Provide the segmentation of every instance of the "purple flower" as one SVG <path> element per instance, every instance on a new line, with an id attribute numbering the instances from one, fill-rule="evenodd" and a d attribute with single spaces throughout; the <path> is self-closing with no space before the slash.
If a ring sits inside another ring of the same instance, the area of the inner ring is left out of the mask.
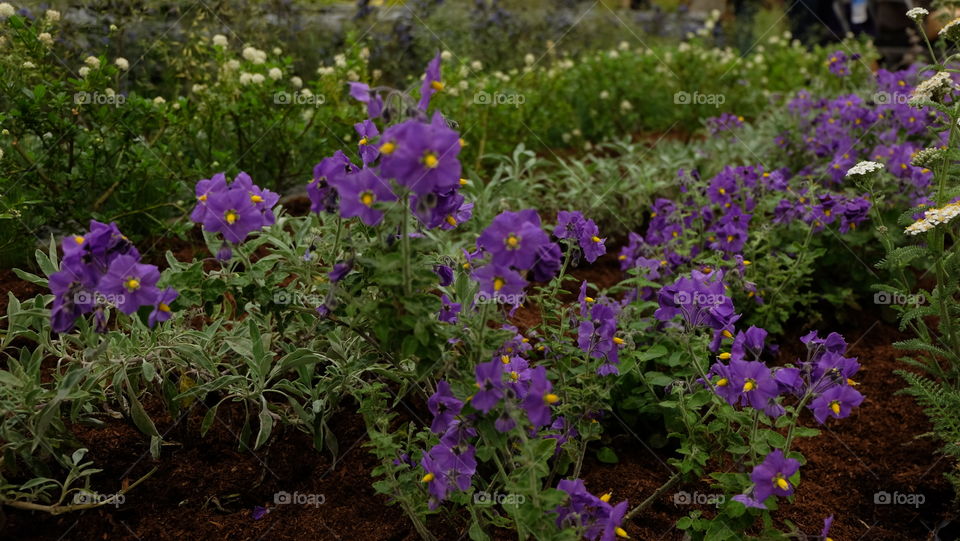
<path id="1" fill-rule="evenodd" d="M 622 529 L 621 525 L 627 509 L 628 504 L 626 500 L 614 506 L 607 503 L 608 495 L 604 498 L 597 497 L 587 491 L 582 480 L 561 480 L 556 487 L 567 494 L 565 502 L 553 511 L 557 516 L 556 525 L 560 528 L 578 528 L 585 539 L 605 541 L 612 541 L 618 537 L 623 538 L 628 538 L 627 532 Z"/>
<path id="2" fill-rule="evenodd" d="M 491 299 L 497 302 L 503 302 L 509 304 L 517 304 L 510 301 L 511 297 L 519 300 L 527 284 L 526 280 L 517 272 L 509 268 L 492 263 L 476 269 L 470 276 L 480 284 L 480 294 L 487 299 Z"/>
<path id="3" fill-rule="evenodd" d="M 531 268 L 537 260 L 538 247 L 550 243 L 549 238 L 540 226 L 540 220 L 535 211 L 528 209 L 520 212 L 506 211 L 497 216 L 481 234 L 477 240 L 477 245 L 491 254 L 493 263 L 500 266 L 507 267 L 511 266 L 520 270 L 526 270 Z"/>
<path id="4" fill-rule="evenodd" d="M 539 282 L 547 282 L 557 275 L 562 266 L 562 253 L 559 245 L 553 242 L 537 246 L 535 263 L 531 270 L 533 280 Z"/>
<path id="5" fill-rule="evenodd" d="M 390 188 L 386 181 L 379 177 L 373 169 L 363 169 L 356 173 L 331 182 L 339 194 L 341 217 L 346 218 L 359 217 L 364 224 L 371 226 L 379 224 L 383 218 L 384 212 L 374 207 L 377 203 L 385 201 L 396 201 L 397 197 Z"/>
<path id="6" fill-rule="evenodd" d="M 442 287 L 446 287 L 453 283 L 454 277 L 454 271 L 450 266 L 439 264 L 434 266 L 433 271 L 439 278 L 439 285 Z"/>
<path id="7" fill-rule="evenodd" d="M 810 406 L 814 413 L 814 416 L 820 424 L 825 424 L 827 418 L 831 417 L 836 418 L 844 418 L 848 416 L 853 408 L 857 407 L 864 401 L 864 396 L 849 385 L 839 385 L 828 389 L 814 399 Z"/>
<path id="8" fill-rule="evenodd" d="M 522 406 L 525 411 L 531 423 L 536 427 L 544 426 L 550 424 L 551 420 L 551 411 L 550 406 L 560 400 L 559 397 L 551 392 L 552 386 L 546 376 L 546 369 L 542 366 L 538 366 L 532 372 L 530 380 L 530 385 L 523 400 Z"/>
<path id="9" fill-rule="evenodd" d="M 209 179 L 205 179 L 198 181 L 195 187 L 196 205 L 191 214 L 190 219 L 195 223 L 203 223 L 207 210 L 207 203 L 210 193 L 225 192 L 228 190 L 225 173 L 218 173 Z"/>
<path id="10" fill-rule="evenodd" d="M 832 515 L 824 519 L 824 525 L 821 531 L 820 535 L 821 539 L 820 541 L 830 541 L 829 533 L 833 520 L 833 515 Z"/>
<path id="11" fill-rule="evenodd" d="M 367 165 L 374 162 L 379 155 L 379 151 L 374 145 L 370 144 L 372 139 L 379 135 L 379 131 L 376 125 L 370 118 L 354 125 L 355 130 L 361 138 L 359 141 L 359 151 L 363 164 Z"/>
<path id="12" fill-rule="evenodd" d="M 212 233 L 221 233 L 227 241 L 236 244 L 241 242 L 252 232 L 264 226 L 264 220 L 262 212 L 257 208 L 245 190 L 239 189 L 231 189 L 224 192 L 214 192 L 210 193 L 206 202 L 207 208 L 202 224 L 203 228 Z"/>
<path id="13" fill-rule="evenodd" d="M 461 304 L 459 303 L 452 302 L 446 294 L 442 294 L 441 297 L 442 305 L 438 317 L 439 321 L 447 323 L 456 323 L 458 319 L 458 315 L 462 308 Z"/>
<path id="14" fill-rule="evenodd" d="M 427 112 L 431 98 L 435 92 L 442 91 L 444 87 L 441 81 L 441 55 L 438 53 L 428 64 L 420 91 L 420 99 L 417 107 L 422 111 Z"/>
<path id="15" fill-rule="evenodd" d="M 370 119 L 378 118 L 381 114 L 383 110 L 383 101 L 379 94 L 375 92 L 371 92 L 369 85 L 358 82 L 349 82 L 350 90 L 350 96 L 359 101 L 367 105 L 368 115 Z"/>
<path id="16" fill-rule="evenodd" d="M 313 172 L 313 179 L 308 185 L 306 189 L 311 202 L 311 211 L 316 213 L 325 212 L 335 213 L 338 206 L 337 192 L 331 184 L 341 180 L 358 170 L 342 151 L 337 151 L 333 156 L 325 158 L 315 165 Z"/>
<path id="17" fill-rule="evenodd" d="M 268 508 L 261 506 L 255 506 L 252 512 L 252 518 L 255 520 L 260 520 L 270 512 Z"/>
<path id="18" fill-rule="evenodd" d="M 721 272 L 717 271 L 706 274 L 693 269 L 690 278 L 681 277 L 673 284 L 662 287 L 658 294 L 659 307 L 654 314 L 659 321 L 668 321 L 680 314 L 689 327 L 707 326 L 717 331 L 728 331 L 740 316 L 735 313 L 732 301 L 726 294 Z"/>
<path id="19" fill-rule="evenodd" d="M 157 323 L 169 320 L 172 315 L 170 305 L 178 296 L 178 292 L 172 288 L 169 287 L 158 294 L 155 304 L 154 309 L 150 314 L 148 318 L 148 323 L 151 328 Z"/>
<path id="20" fill-rule="evenodd" d="M 353 259 L 348 261 L 343 261 L 336 263 L 328 274 L 331 283 L 337 283 L 347 274 L 353 269 Z"/>
<path id="21" fill-rule="evenodd" d="M 488 413 L 500 400 L 503 396 L 503 372 L 502 363 L 498 360 L 493 360 L 488 362 L 478 364 L 476 368 L 476 381 L 478 389 L 471 400 L 472 405 L 478 410 L 484 413 Z"/>
<path id="22" fill-rule="evenodd" d="M 459 134 L 448 127 L 442 117 L 436 114 L 432 122 L 426 123 L 415 120 L 409 120 L 386 129 L 381 140 L 381 172 L 384 178 L 393 178 L 400 184 L 409 188 L 422 197 L 431 192 L 439 194 L 447 193 L 460 186 L 461 166 L 458 156 L 461 149 Z"/>
<path id="23" fill-rule="evenodd" d="M 787 497 L 793 494 L 795 488 L 789 480 L 799 469 L 800 464 L 797 460 L 785 457 L 781 450 L 777 449 L 767 455 L 762 463 L 754 467 L 750 477 L 754 484 L 753 496 L 756 501 L 763 502 L 770 496 Z"/>
<path id="24" fill-rule="evenodd" d="M 429 410 L 434 416 L 431 426 L 431 431 L 438 434 L 446 432 L 452 422 L 462 409 L 463 403 L 452 394 L 449 383 L 444 380 L 437 382 L 437 390 L 428 400 L 427 404 Z"/>
<path id="25" fill-rule="evenodd" d="M 159 289 L 155 287 L 160 275 L 159 271 L 156 266 L 139 263 L 137 259 L 129 255 L 122 255 L 113 260 L 106 274 L 101 280 L 98 288 L 102 293 L 114 295 L 117 307 L 124 313 L 129 315 L 135 312 L 140 306 L 156 304 L 160 293 Z"/>

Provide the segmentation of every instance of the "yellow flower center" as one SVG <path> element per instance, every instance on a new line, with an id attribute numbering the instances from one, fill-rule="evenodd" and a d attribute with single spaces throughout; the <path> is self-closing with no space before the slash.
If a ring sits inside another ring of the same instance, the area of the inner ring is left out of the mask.
<path id="1" fill-rule="evenodd" d="M 721 378 L 716 382 L 716 386 L 722 387 L 728 385 L 729 383 L 728 379 L 726 378 Z"/>
<path id="2" fill-rule="evenodd" d="M 392 142 L 387 142 L 380 146 L 380 152 L 386 155 L 392 154 L 396 149 L 396 144 Z"/>
<path id="3" fill-rule="evenodd" d="M 264 201 L 264 199 L 259 195 L 253 194 L 255 195 L 251 195 L 250 199 L 252 203 L 260 203 Z"/>
<path id="4" fill-rule="evenodd" d="M 232 225 L 236 222 L 238 218 L 238 214 L 232 210 L 228 210 L 224 215 L 226 221 L 228 225 Z"/>
<path id="5" fill-rule="evenodd" d="M 171 311 L 170 307 L 166 304 L 161 302 L 162 303 L 159 303 L 157 309 L 163 312 L 169 312 Z"/>
<path id="6" fill-rule="evenodd" d="M 433 473 L 428 473 L 422 477 L 421 482 L 427 483 L 433 480 L 434 480 L 435 476 Z"/>
<path id="7" fill-rule="evenodd" d="M 436 168 L 439 164 L 439 160 L 436 154 L 432 152 L 428 152 L 423 158 L 423 162 L 426 167 L 431 169 Z"/>
<path id="8" fill-rule="evenodd" d="M 728 338 L 733 338 L 733 337 L 732 333 L 728 330 L 724 329 L 721 334 L 725 337 Z"/>
<path id="9" fill-rule="evenodd" d="M 788 490 L 790 486 L 788 481 L 781 476 L 778 475 L 775 479 L 774 482 L 775 485 L 782 490 Z"/>
<path id="10" fill-rule="evenodd" d="M 446 218 L 446 222 L 451 226 L 456 226 L 457 222 L 454 216 L 449 214 Z"/>
<path id="11" fill-rule="evenodd" d="M 375 198 L 374 194 L 370 191 L 365 191 L 360 194 L 360 200 L 362 204 L 368 207 L 372 207 L 373 203 L 375 202 Z"/>
<path id="12" fill-rule="evenodd" d="M 719 354 L 719 358 L 722 360 L 726 360 L 731 358 L 731 353 L 727 352 L 726 352 Z"/>
<path id="13" fill-rule="evenodd" d="M 510 361 L 510 357 L 507 355 L 502 355 L 500 359 L 503 364 L 508 364 Z"/>
<path id="14" fill-rule="evenodd" d="M 464 178 L 460 178 L 462 179 L 459 179 L 459 184 L 462 186 L 466 185 L 469 183 L 468 179 Z"/>
<path id="15" fill-rule="evenodd" d="M 494 291 L 499 291 L 503 288 L 505 284 L 505 280 L 501 278 L 498 277 L 494 279 L 493 285 L 494 287 Z"/>
<path id="16" fill-rule="evenodd" d="M 627 533 L 623 528 L 619 527 L 616 527 L 614 531 L 617 536 L 621 538 L 628 539 L 629 539 L 629 535 Z"/>
<path id="17" fill-rule="evenodd" d="M 611 500 L 612 496 L 612 493 L 608 492 L 600 496 L 599 499 L 604 502 L 607 503 Z"/>
<path id="18" fill-rule="evenodd" d="M 561 399 L 558 395 L 551 393 L 544 395 L 544 401 L 548 404 L 553 404 L 559 401 Z"/>
<path id="19" fill-rule="evenodd" d="M 744 392 L 748 392 L 752 390 L 756 387 L 755 381 L 751 379 L 747 379 L 744 384 L 743 386 L 743 390 Z"/>
<path id="20" fill-rule="evenodd" d="M 359 144 L 362 145 L 366 145 L 368 144 L 368 140 L 366 137 L 359 139 Z"/>
<path id="21" fill-rule="evenodd" d="M 197 199 L 202 202 L 205 202 L 207 199 L 207 194 L 201 194 Z"/>
<path id="22" fill-rule="evenodd" d="M 726 193 L 725 189 L 724 188 L 720 188 L 719 187 L 718 192 L 721 195 L 725 195 Z"/>
<path id="23" fill-rule="evenodd" d="M 602 239 L 597 236 L 590 237 L 592 242 L 597 243 L 601 242 Z"/>
<path id="24" fill-rule="evenodd" d="M 461 148 L 467 146 L 467 143 L 465 139 L 461 138 L 460 137 L 458 141 L 461 147 Z"/>
<path id="25" fill-rule="evenodd" d="M 139 289 L 140 285 L 140 283 L 138 279 L 134 278 L 129 278 L 126 282 L 125 284 L 127 288 L 128 289 L 132 291 Z"/>
<path id="26" fill-rule="evenodd" d="M 840 414 L 840 405 L 839 401 L 832 401 L 830 404 L 830 409 L 834 412 L 835 416 Z"/>
<path id="27" fill-rule="evenodd" d="M 613 337 L 612 341 L 616 344 L 619 345 L 625 344 L 623 343 L 625 342 L 622 338 L 618 337 Z"/>
<path id="28" fill-rule="evenodd" d="M 520 239 L 515 235 L 511 234 L 506 238 L 505 243 L 509 249 L 517 249 L 520 243 Z"/>
<path id="29" fill-rule="evenodd" d="M 595 299 L 591 297 L 588 296 L 583 298 L 586 303 L 591 303 L 595 302 Z"/>
<path id="30" fill-rule="evenodd" d="M 85 240 L 86 239 L 82 236 L 78 235 L 73 237 L 73 241 L 78 245 L 82 245 Z"/>
<path id="31" fill-rule="evenodd" d="M 518 381 L 519 377 L 519 374 L 515 371 L 511 371 L 510 374 L 511 379 L 514 381 Z"/>
<path id="32" fill-rule="evenodd" d="M 444 85 L 442 82 L 438 81 L 432 81 L 430 85 L 435 91 L 441 91 L 444 89 Z"/>

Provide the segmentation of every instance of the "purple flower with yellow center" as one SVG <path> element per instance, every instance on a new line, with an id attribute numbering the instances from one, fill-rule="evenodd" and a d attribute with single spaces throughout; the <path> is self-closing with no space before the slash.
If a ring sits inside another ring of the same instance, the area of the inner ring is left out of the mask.
<path id="1" fill-rule="evenodd" d="M 195 223 L 203 223 L 207 210 L 207 201 L 211 193 L 218 192 L 224 192 L 228 190 L 225 173 L 219 173 L 208 179 L 203 179 L 197 182 L 195 189 L 196 205 L 191 214 L 190 219 Z"/>
<path id="2" fill-rule="evenodd" d="M 100 281 L 99 290 L 104 293 L 114 295 L 115 301 L 119 310 L 129 315 L 135 312 L 142 306 L 155 304 L 160 294 L 156 284 L 160 277 L 159 271 L 155 265 L 141 264 L 135 257 L 124 255 L 114 259 L 107 272 Z"/>
<path id="3" fill-rule="evenodd" d="M 707 326 L 729 338 L 733 337 L 729 330 L 740 317 L 735 312 L 732 301 L 726 294 L 720 270 L 705 274 L 694 269 L 689 277 L 681 277 L 673 284 L 662 287 L 657 295 L 660 307 L 655 311 L 655 318 L 661 321 L 669 321 L 680 314 L 689 327 Z"/>
<path id="4" fill-rule="evenodd" d="M 431 193 L 447 193 L 459 187 L 462 169 L 458 156 L 461 149 L 461 141 L 457 132 L 449 128 L 443 118 L 437 112 L 429 124 L 413 119 L 392 126 L 386 129 L 381 140 L 379 150 L 381 154 L 381 173 L 384 178 L 393 178 L 400 184 L 409 188 L 421 196 Z"/>
<path id="5" fill-rule="evenodd" d="M 455 397 L 452 393 L 449 382 L 442 380 L 437 383 L 437 390 L 428 400 L 427 405 L 429 410 L 434 416 L 431 426 L 431 431 L 438 434 L 445 433 L 455 418 L 461 411 L 463 403 Z"/>
<path id="6" fill-rule="evenodd" d="M 172 316 L 172 312 L 170 306 L 174 300 L 178 297 L 178 292 L 172 288 L 168 287 L 159 293 L 153 310 L 148 317 L 148 323 L 151 328 L 157 323 L 169 320 Z"/>
<path id="7" fill-rule="evenodd" d="M 236 244 L 242 242 L 250 233 L 263 227 L 264 219 L 261 212 L 255 205 L 246 191 L 241 189 L 232 189 L 225 192 L 215 192 L 210 194 L 207 201 L 207 208 L 202 225 L 205 230 L 214 233 L 221 233 L 228 242 Z"/>
<path id="8" fill-rule="evenodd" d="M 507 267 L 491 263 L 477 269 L 470 276 L 480 284 L 480 294 L 488 299 L 492 299 L 498 302 L 509 297 L 520 298 L 528 282 L 517 272 Z"/>
<path id="9" fill-rule="evenodd" d="M 332 184 L 357 171 L 356 167 L 343 152 L 338 150 L 330 157 L 325 158 L 314 166 L 312 180 L 308 185 L 306 189 L 311 202 L 311 211 L 316 213 L 325 212 L 335 213 L 338 207 L 338 200 L 337 193 Z"/>
<path id="10" fill-rule="evenodd" d="M 793 494 L 795 488 L 789 479 L 799 470 L 800 463 L 797 459 L 786 458 L 781 450 L 777 449 L 767 455 L 762 463 L 754 467 L 750 477 L 754 484 L 753 493 L 754 499 L 759 502 L 765 502 L 769 496 L 787 497 Z"/>
<path id="11" fill-rule="evenodd" d="M 390 188 L 386 181 L 377 175 L 373 169 L 363 169 L 358 172 L 338 180 L 333 184 L 339 195 L 340 207 L 340 213 L 343 218 L 359 217 L 364 224 L 371 226 L 379 224 L 383 220 L 384 212 L 376 207 L 379 202 L 397 201 L 397 197 Z"/>
<path id="12" fill-rule="evenodd" d="M 454 189 L 445 194 L 438 194 L 431 192 L 413 197 L 410 204 L 412 212 L 427 229 L 432 229 L 446 225 L 451 229 L 460 223 L 456 218 L 465 201 L 465 197 Z"/>
<path id="13" fill-rule="evenodd" d="M 481 234 L 477 240 L 477 245 L 491 254 L 493 263 L 505 267 L 511 266 L 520 270 L 530 269 L 536 261 L 538 247 L 550 243 L 548 235 L 541 229 L 539 216 L 531 209 L 518 212 L 506 211 L 495 217 L 491 223 Z"/>
<path id="14" fill-rule="evenodd" d="M 263 225 L 271 225 L 275 223 L 275 217 L 272 210 L 279 200 L 279 195 L 269 190 L 261 188 L 252 183 L 252 179 L 246 172 L 240 172 L 230 186 L 230 190 L 241 190 L 245 191 L 254 207 L 260 211 L 263 217 Z"/>
<path id="15" fill-rule="evenodd" d="M 372 141 L 379 135 L 379 131 L 376 125 L 370 118 L 354 125 L 355 130 L 361 139 L 358 142 L 360 156 L 363 164 L 367 165 L 374 162 L 379 155 L 379 151 Z"/>
<path id="16" fill-rule="evenodd" d="M 847 417 L 851 413 L 852 409 L 859 406 L 864 401 L 864 396 L 849 385 L 838 385 L 826 390 L 814 399 L 810 406 L 814 413 L 814 416 L 820 424 L 825 424 L 827 418 L 831 417 L 839 419 Z"/>
<path id="17" fill-rule="evenodd" d="M 584 228 L 586 224 L 586 219 L 580 211 L 558 211 L 557 224 L 553 233 L 555 237 L 562 239 L 573 239 L 577 240 L 582 236 Z"/>
<path id="18" fill-rule="evenodd" d="M 445 217 L 439 227 L 443 230 L 450 230 L 454 228 L 458 225 L 467 221 L 472 217 L 474 203 L 470 203 L 462 201 L 459 207 L 453 212 Z"/>
<path id="19" fill-rule="evenodd" d="M 422 111 L 427 111 L 431 99 L 434 93 L 442 91 L 444 86 L 441 80 L 441 55 L 438 53 L 428 64 L 420 91 L 420 99 L 418 103 L 418 108 Z"/>
<path id="20" fill-rule="evenodd" d="M 548 425 L 551 421 L 551 406 L 560 400 L 558 396 L 552 393 L 552 385 L 546 377 L 546 369 L 541 365 L 532 370 L 530 377 L 530 384 L 522 403 L 522 407 L 526 412 L 529 420 L 536 427 Z"/>
<path id="21" fill-rule="evenodd" d="M 561 480 L 557 486 L 558 490 L 565 492 L 567 496 L 563 504 L 552 511 L 557 514 L 556 526 L 560 528 L 578 528 L 581 535 L 586 539 L 605 541 L 612 541 L 618 537 L 628 539 L 628 533 L 620 526 L 627 510 L 628 502 L 624 501 L 613 507 L 608 503 L 611 497 L 609 493 L 599 497 L 592 495 L 586 488 L 581 479 Z"/>
<path id="22" fill-rule="evenodd" d="M 599 237 L 599 230 L 596 224 L 591 220 L 587 220 L 584 225 L 582 232 L 578 240 L 580 246 L 585 258 L 588 262 L 593 263 L 597 258 L 606 253 L 605 239 Z"/>

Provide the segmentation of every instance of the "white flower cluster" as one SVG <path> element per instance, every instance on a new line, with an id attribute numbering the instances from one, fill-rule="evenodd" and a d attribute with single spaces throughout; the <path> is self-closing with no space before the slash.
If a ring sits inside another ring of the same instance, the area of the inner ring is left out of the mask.
<path id="1" fill-rule="evenodd" d="M 882 170 L 885 167 L 879 163 L 871 161 L 861 161 L 849 169 L 846 174 L 847 177 L 864 175 Z"/>
<path id="2" fill-rule="evenodd" d="M 264 74 L 255 73 L 253 74 L 245 72 L 242 72 L 239 77 L 239 81 L 241 85 L 256 84 L 262 84 L 265 80 Z"/>
<path id="3" fill-rule="evenodd" d="M 956 85 L 948 72 L 941 71 L 916 86 L 910 99 L 911 104 L 924 101 L 932 101 L 940 99 L 952 90 L 956 89 Z"/>
<path id="4" fill-rule="evenodd" d="M 37 35 L 37 39 L 42 43 L 47 46 L 53 46 L 53 39 L 51 34 L 47 32 L 43 32 Z"/>
<path id="5" fill-rule="evenodd" d="M 129 61 L 123 57 L 119 57 L 114 60 L 114 63 L 120 70 L 125 71 L 129 70 L 130 66 Z"/>
<path id="6" fill-rule="evenodd" d="M 956 41 L 960 36 L 960 18 L 956 18 L 944 26 L 938 33 L 938 35 L 943 36 L 952 40 Z"/>
<path id="7" fill-rule="evenodd" d="M 0 3 L 0 17 L 8 18 L 12 16 L 16 13 L 15 7 L 6 2 L 2 2 L 4 3 Z"/>
<path id="8" fill-rule="evenodd" d="M 45 19 L 49 22 L 54 23 L 60 21 L 61 15 L 59 11 L 50 9 L 45 12 Z"/>
<path id="9" fill-rule="evenodd" d="M 960 202 L 955 202 L 940 208 L 931 209 L 924 212 L 924 217 L 904 229 L 907 235 L 915 235 L 932 230 L 935 226 L 948 223 L 960 214 Z"/>
<path id="10" fill-rule="evenodd" d="M 267 53 L 252 46 L 248 46 L 243 49 L 242 54 L 243 58 L 252 63 L 257 65 L 262 64 L 266 61 Z"/>
<path id="11" fill-rule="evenodd" d="M 216 34 L 212 39 L 213 45 L 220 47 L 226 47 L 228 43 L 228 40 L 226 36 L 221 34 Z"/>
<path id="12" fill-rule="evenodd" d="M 906 16 L 911 19 L 918 22 L 929 14 L 929 12 L 927 9 L 920 7 L 914 7 L 906 12 Z"/>

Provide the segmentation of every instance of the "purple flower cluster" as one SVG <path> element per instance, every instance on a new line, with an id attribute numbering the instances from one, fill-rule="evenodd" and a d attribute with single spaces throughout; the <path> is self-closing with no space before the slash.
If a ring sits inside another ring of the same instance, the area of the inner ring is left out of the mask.
<path id="1" fill-rule="evenodd" d="M 272 210 L 279 200 L 279 195 L 271 191 L 255 185 L 248 174 L 241 171 L 229 185 L 224 174 L 220 173 L 210 178 L 198 181 L 195 187 L 196 204 L 191 214 L 191 220 L 196 223 L 200 223 L 205 230 L 214 233 L 220 233 L 226 242 L 233 244 L 239 244 L 252 232 L 259 230 L 276 222 L 276 218 Z"/>
<path id="2" fill-rule="evenodd" d="M 61 243 L 63 254 L 60 270 L 49 276 L 49 285 L 55 297 L 51 310 L 51 327 L 56 332 L 66 332 L 72 329 L 77 318 L 91 312 L 95 312 L 96 330 L 106 332 L 106 316 L 104 311 L 107 305 L 113 305 L 129 316 L 143 306 L 153 306 L 147 321 L 151 327 L 172 317 L 170 305 L 177 297 L 177 292 L 171 288 L 161 289 L 156 287 L 161 275 L 156 266 L 141 263 L 139 251 L 119 230 L 115 223 L 105 224 L 91 219 L 89 232 L 64 238 Z"/>
<path id="3" fill-rule="evenodd" d="M 835 51 L 828 59 L 825 63 L 828 67 L 829 71 L 835 75 L 842 77 L 846 76 L 850 74 L 850 62 L 859 59 L 860 55 L 856 54 L 849 56 L 842 51 Z"/>
<path id="4" fill-rule="evenodd" d="M 689 329 L 703 326 L 711 328 L 720 336 L 732 337 L 733 324 L 741 317 L 736 313 L 732 300 L 726 294 L 722 271 L 702 272 L 694 269 L 689 277 L 683 276 L 671 285 L 663 286 L 657 295 L 659 306 L 654 315 L 659 321 L 668 322 L 679 314 Z"/>
<path id="5" fill-rule="evenodd" d="M 723 113 L 721 115 L 707 119 L 706 124 L 708 129 L 713 136 L 725 132 L 744 126 L 744 120 L 742 116 L 738 116 L 731 113 Z"/>
<path id="6" fill-rule="evenodd" d="M 554 236 L 559 239 L 568 239 L 572 241 L 576 241 L 584 257 L 588 262 L 593 263 L 600 256 L 606 253 L 605 240 L 599 236 L 599 230 L 594 221 L 585 218 L 579 211 L 559 211 Z"/>
<path id="7" fill-rule="evenodd" d="M 585 539 L 605 541 L 614 541 L 617 537 L 628 538 L 626 531 L 621 527 L 629 503 L 625 500 L 615 505 L 609 504 L 610 494 L 605 494 L 599 497 L 593 495 L 587 490 L 583 481 L 579 479 L 572 480 L 561 480 L 556 488 L 566 493 L 566 501 L 552 512 L 557 513 L 556 523 L 559 528 L 578 528 Z"/>
<path id="8" fill-rule="evenodd" d="M 580 304 L 579 316 L 575 322 L 578 332 L 577 346 L 586 354 L 591 357 L 603 360 L 603 364 L 598 368 L 597 373 L 602 376 L 619 374 L 619 350 L 624 344 L 624 340 L 617 335 L 617 320 L 621 305 L 606 298 L 595 299 L 587 295 L 587 282 L 583 281 L 581 285 L 578 299 Z"/>
<path id="9" fill-rule="evenodd" d="M 342 218 L 358 217 L 368 226 L 378 225 L 384 217 L 383 203 L 399 200 L 397 186 L 410 193 L 409 203 L 411 211 L 426 229 L 452 229 L 472 216 L 472 206 L 460 193 L 462 168 L 458 156 L 464 143 L 438 111 L 429 119 L 426 114 L 431 96 L 444 88 L 440 78 L 440 55 L 428 64 L 416 117 L 387 127 L 381 134 L 374 121 L 383 113 L 383 100 L 378 91 L 362 83 L 351 83 L 351 96 L 368 106 L 368 119 L 354 126 L 360 138 L 358 151 L 363 167 L 357 167 L 342 151 L 322 160 L 314 169 L 313 178 L 307 188 L 313 212 L 339 212 Z"/>

